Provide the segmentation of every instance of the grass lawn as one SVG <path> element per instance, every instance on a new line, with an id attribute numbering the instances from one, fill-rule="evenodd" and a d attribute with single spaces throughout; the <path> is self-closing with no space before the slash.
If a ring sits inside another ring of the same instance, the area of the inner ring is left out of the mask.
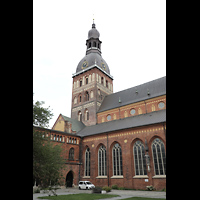
<path id="1" fill-rule="evenodd" d="M 116 197 L 120 195 L 101 194 L 90 194 L 82 193 L 80 194 L 73 194 L 65 195 L 51 196 L 37 197 L 40 199 L 45 199 L 60 200 L 86 200 L 84 199 L 89 200 L 93 200 L 107 198 Z"/>

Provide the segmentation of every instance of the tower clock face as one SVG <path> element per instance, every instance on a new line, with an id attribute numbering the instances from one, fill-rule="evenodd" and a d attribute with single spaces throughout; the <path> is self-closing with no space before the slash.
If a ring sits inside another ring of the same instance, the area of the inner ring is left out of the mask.
<path id="1" fill-rule="evenodd" d="M 82 65 L 82 69 L 86 69 L 84 68 L 88 67 L 88 62 L 86 61 L 84 61 Z"/>
<path id="2" fill-rule="evenodd" d="M 104 71 L 106 69 L 106 65 L 103 63 L 101 63 L 101 67 Z"/>

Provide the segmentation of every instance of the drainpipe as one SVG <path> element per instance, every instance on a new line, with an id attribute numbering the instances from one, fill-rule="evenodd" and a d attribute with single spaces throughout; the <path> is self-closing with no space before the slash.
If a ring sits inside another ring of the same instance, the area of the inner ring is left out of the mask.
<path id="1" fill-rule="evenodd" d="M 80 174 L 80 170 L 82 163 L 82 153 L 81 155 L 82 151 L 82 138 L 80 138 L 79 147 L 79 182 L 81 178 Z"/>
<path id="2" fill-rule="evenodd" d="M 163 123 L 164 132 L 165 138 L 166 140 L 166 133 L 165 124 Z"/>

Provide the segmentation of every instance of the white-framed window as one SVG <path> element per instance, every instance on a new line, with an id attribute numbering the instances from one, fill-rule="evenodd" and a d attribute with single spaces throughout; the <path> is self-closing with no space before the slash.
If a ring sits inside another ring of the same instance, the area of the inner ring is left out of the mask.
<path id="1" fill-rule="evenodd" d="M 85 176 L 90 176 L 90 150 L 88 147 L 85 152 Z"/>
<path id="2" fill-rule="evenodd" d="M 98 151 L 98 176 L 107 176 L 107 172 L 106 157 L 106 147 L 103 145 L 101 145 Z"/>
<path id="3" fill-rule="evenodd" d="M 144 146 L 142 142 L 138 140 L 139 141 L 136 141 L 133 147 L 134 162 L 135 170 L 135 175 L 147 175 L 146 163 L 145 152 Z"/>
<path id="4" fill-rule="evenodd" d="M 155 175 L 166 175 L 166 162 L 165 147 L 163 142 L 158 138 L 157 138 L 153 140 L 152 145 L 152 150 L 154 166 Z"/>
<path id="5" fill-rule="evenodd" d="M 113 169 L 113 176 L 122 176 L 123 174 L 122 159 L 122 154 L 121 145 L 120 147 L 119 143 L 116 143 L 113 147 L 112 151 L 112 155 Z"/>

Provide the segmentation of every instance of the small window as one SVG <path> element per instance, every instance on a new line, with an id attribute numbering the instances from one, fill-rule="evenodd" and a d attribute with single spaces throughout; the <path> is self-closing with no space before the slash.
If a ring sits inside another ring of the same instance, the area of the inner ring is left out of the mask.
<path id="1" fill-rule="evenodd" d="M 103 79 L 105 78 L 101 77 L 101 84 L 103 84 Z"/>
<path id="2" fill-rule="evenodd" d="M 131 115 L 134 115 L 136 111 L 134 110 L 136 109 L 131 109 L 130 112 Z"/>
<path id="3" fill-rule="evenodd" d="M 88 77 L 86 77 L 86 84 L 88 84 Z"/>
<path id="4" fill-rule="evenodd" d="M 89 112 L 86 108 L 85 113 L 85 121 L 88 121 L 89 119 Z"/>
<path id="5" fill-rule="evenodd" d="M 74 148 L 71 148 L 69 151 L 69 160 L 74 160 Z"/>
<path id="6" fill-rule="evenodd" d="M 82 80 L 80 80 L 80 88 L 82 85 Z"/>
<path id="7" fill-rule="evenodd" d="M 82 121 L 82 114 L 80 110 L 78 113 L 78 121 Z"/>
<path id="8" fill-rule="evenodd" d="M 111 119 L 111 115 L 108 115 L 107 118 L 108 121 L 112 120 Z"/>
<path id="9" fill-rule="evenodd" d="M 93 42 L 93 47 L 96 47 L 96 42 Z"/>
<path id="10" fill-rule="evenodd" d="M 86 101 L 89 101 L 89 94 L 87 90 L 85 94 L 86 96 Z"/>
<path id="11" fill-rule="evenodd" d="M 108 81 L 106 79 L 106 86 L 108 89 Z"/>
<path id="12" fill-rule="evenodd" d="M 160 102 L 158 105 L 159 108 L 162 109 L 165 107 L 165 103 L 164 102 Z"/>

